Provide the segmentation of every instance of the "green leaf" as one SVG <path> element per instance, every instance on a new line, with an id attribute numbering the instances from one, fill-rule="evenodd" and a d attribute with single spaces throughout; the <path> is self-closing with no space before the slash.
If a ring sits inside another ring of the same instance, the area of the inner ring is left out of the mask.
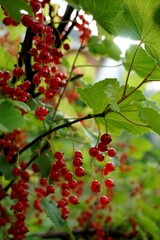
<path id="1" fill-rule="evenodd" d="M 79 0 L 67 0 L 66 2 L 70 3 L 69 4 L 77 9 L 80 9 L 79 2 Z"/>
<path id="2" fill-rule="evenodd" d="M 32 11 L 30 5 L 28 4 L 23 0 L 16 0 L 16 3 L 15 1 L 7 0 L 0 0 L 0 3 L 7 12 L 9 16 L 13 18 L 16 22 L 20 22 L 21 16 L 21 12 L 19 11 L 23 10 L 27 11 L 30 15 L 32 15 Z"/>
<path id="3" fill-rule="evenodd" d="M 52 152 L 48 150 L 49 151 L 46 151 L 39 156 L 36 160 L 35 162 L 39 165 L 40 169 L 41 176 L 45 177 L 47 178 L 49 174 L 51 167 L 51 163 L 53 156 L 52 157 L 53 153 Z"/>
<path id="4" fill-rule="evenodd" d="M 113 0 L 115 1 L 109 0 L 100 0 L 102 1 L 96 0 L 81 0 L 75 1 L 77 0 L 69 0 L 68 2 L 75 6 L 75 5 L 82 8 L 85 12 L 90 14 L 93 15 L 94 20 L 96 20 L 104 29 L 110 33 L 115 33 L 113 21 L 117 14 L 121 9 L 121 2 L 122 4 L 123 0 Z"/>
<path id="5" fill-rule="evenodd" d="M 108 96 L 107 95 L 107 86 L 110 85 L 111 85 L 115 92 L 117 91 L 118 93 L 119 84 L 117 80 L 115 79 L 106 79 L 101 81 L 100 81 L 92 86 L 90 86 L 84 89 L 78 89 L 77 91 L 80 95 L 82 99 L 83 100 L 84 100 L 87 105 L 92 109 L 93 109 L 94 114 L 103 112 L 104 110 L 110 102 L 110 100 Z"/>
<path id="6" fill-rule="evenodd" d="M 10 180 L 13 179 L 12 171 L 14 166 L 11 164 L 9 164 L 3 155 L 0 155 L 0 173 L 1 171 L 6 180 Z"/>
<path id="7" fill-rule="evenodd" d="M 140 228 L 140 226 L 136 226 L 136 229 L 140 235 L 140 236 L 142 239 L 143 240 L 148 240 L 148 236 L 147 238 L 145 231 Z"/>
<path id="8" fill-rule="evenodd" d="M 129 37 L 136 40 L 140 40 L 141 42 L 145 44 L 145 47 L 149 55 L 151 55 L 157 62 L 159 66 L 160 64 L 160 46 L 159 42 L 160 34 L 160 23 L 159 19 L 160 9 L 159 0 L 148 0 L 146 3 L 146 0 L 133 0 L 135 1 L 128 0 L 124 0 L 123 5 L 122 3 L 123 11 L 119 12 L 115 20 L 115 27 L 117 31 L 117 34 L 124 37 Z"/>
<path id="9" fill-rule="evenodd" d="M 146 77 L 148 73 L 152 70 L 156 63 L 155 62 L 147 53 L 142 47 L 139 47 L 138 51 L 135 58 L 132 68 L 138 75 L 144 78 Z M 137 45 L 131 45 L 127 51 L 126 52 L 124 66 L 128 71 L 133 58 L 133 56 L 137 47 Z M 160 71 L 159 67 L 157 67 L 152 74 L 148 79 L 155 79 L 159 80 L 160 78 Z"/>
<path id="10" fill-rule="evenodd" d="M 14 104 L 10 101 L 6 100 L 1 103 L 0 104 L 0 130 L 3 131 L 10 132 L 14 130 L 15 129 L 19 128 L 24 127 L 25 123 L 24 119 L 21 114 L 20 110 L 15 108 Z"/>
<path id="11" fill-rule="evenodd" d="M 138 114 L 134 114 L 134 112 L 130 111 L 126 112 L 128 113 L 122 114 L 129 120 L 127 120 L 123 117 L 122 116 L 117 114 L 118 113 L 109 113 L 106 117 L 107 126 L 110 132 L 114 132 L 116 133 L 123 130 L 130 134 L 138 135 L 141 134 L 147 133 L 149 130 L 149 128 L 144 127 L 131 123 L 134 122 L 134 123 L 143 124 L 143 122 L 139 120 Z M 130 121 L 131 121 L 133 122 L 129 122 Z"/>
<path id="12" fill-rule="evenodd" d="M 0 46 L 1 57 L 0 58 L 0 63 L 1 69 L 5 69 L 7 64 L 7 70 L 13 70 L 13 69 L 16 59 L 15 57 L 11 55 L 6 51 L 5 51 L 4 47 Z"/>
<path id="13" fill-rule="evenodd" d="M 141 228 L 143 229 L 150 234 L 151 234 L 151 235 L 154 239 L 155 240 L 159 240 L 160 235 L 159 234 L 159 228 L 153 220 L 148 217 L 141 214 L 138 214 L 137 219 L 136 219 Z"/>
<path id="14" fill-rule="evenodd" d="M 159 214 L 156 209 L 155 209 L 148 204 L 144 201 L 142 200 L 140 200 L 137 202 L 138 206 L 137 204 L 138 209 L 140 207 L 145 215 L 155 221 L 155 220 L 159 220 L 160 218 Z"/>
<path id="15" fill-rule="evenodd" d="M 141 119 L 139 115 L 139 106 L 141 102 L 147 100 L 144 96 L 141 91 L 136 91 L 123 101 L 118 104 L 117 103 L 121 98 L 123 92 L 124 86 L 120 86 L 116 79 L 106 79 L 95 84 L 84 89 L 78 89 L 78 93 L 80 94 L 82 100 L 92 109 L 94 114 L 98 113 L 102 113 L 106 108 L 109 104 L 113 112 L 106 114 L 106 119 L 107 125 L 111 132 L 119 130 L 125 130 L 129 133 L 136 134 L 143 134 L 149 131 L 149 128 L 141 126 L 145 124 Z M 132 87 L 127 87 L 127 93 L 132 92 L 134 88 Z"/>
<path id="16" fill-rule="evenodd" d="M 160 135 L 160 129 L 159 125 L 160 121 L 160 108 L 155 104 L 156 103 L 149 100 L 147 101 L 142 102 L 140 109 L 141 114 L 140 116 L 143 121 L 148 123 L 149 127 L 155 132 Z"/>
<path id="17" fill-rule="evenodd" d="M 20 101 L 14 101 L 14 103 L 13 101 L 14 105 L 21 109 L 22 109 L 26 112 L 29 112 L 31 110 L 29 106 L 25 103 Z"/>
<path id="18" fill-rule="evenodd" d="M 56 228 L 57 229 L 66 231 L 70 236 L 71 238 L 71 240 L 75 240 L 75 238 L 70 228 L 69 227 L 67 222 L 62 219 L 60 214 L 59 210 L 54 201 L 47 201 L 46 199 L 42 199 L 42 201 L 41 202 L 45 212 L 47 216 L 52 222 Z"/>
<path id="19" fill-rule="evenodd" d="M 110 104 L 112 108 L 115 112 L 120 112 L 120 109 L 118 104 L 117 103 L 117 94 L 115 90 L 112 85 L 113 84 L 108 84 L 105 89 L 106 96 L 109 98 L 110 102 Z"/>
<path id="20" fill-rule="evenodd" d="M 121 51 L 117 45 L 115 44 L 111 38 L 109 39 L 105 39 L 103 40 L 95 36 L 92 36 L 89 41 L 88 44 L 89 50 L 92 54 L 96 55 L 107 56 L 105 57 L 110 57 L 115 60 L 120 60 L 120 57 Z"/>

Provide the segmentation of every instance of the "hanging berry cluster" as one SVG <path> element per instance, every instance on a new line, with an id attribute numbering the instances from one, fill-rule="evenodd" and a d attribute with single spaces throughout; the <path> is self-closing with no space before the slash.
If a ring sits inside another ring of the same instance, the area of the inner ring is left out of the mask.
<path id="1" fill-rule="evenodd" d="M 104 162 L 105 158 L 105 154 L 107 153 L 108 157 L 112 158 L 116 156 L 116 151 L 114 148 L 110 148 L 109 145 L 110 144 L 112 140 L 110 134 L 106 133 L 102 135 L 101 134 L 100 141 L 95 147 L 91 147 L 89 150 L 89 154 L 91 157 L 96 159 L 96 161 L 100 162 Z M 111 172 L 115 170 L 115 167 L 113 162 L 107 162 L 101 171 L 103 176 L 104 177 L 110 173 Z M 95 179 L 91 181 L 91 190 L 96 193 L 101 192 L 102 188 L 101 186 L 102 184 L 99 180 Z M 104 184 L 107 189 L 112 189 L 114 186 L 114 181 L 110 178 L 104 180 Z M 104 196 L 100 196 L 99 201 L 101 204 L 105 206 L 106 205 L 109 203 L 109 197 L 105 195 Z"/>

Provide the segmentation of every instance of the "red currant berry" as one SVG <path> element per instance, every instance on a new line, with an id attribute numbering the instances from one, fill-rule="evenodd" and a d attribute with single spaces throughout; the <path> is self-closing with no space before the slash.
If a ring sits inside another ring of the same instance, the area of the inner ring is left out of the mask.
<path id="1" fill-rule="evenodd" d="M 30 1 L 30 4 L 34 13 L 36 13 L 40 10 L 42 6 L 40 2 L 39 1 L 35 1 L 34 0 Z"/>
<path id="2" fill-rule="evenodd" d="M 66 205 L 65 201 L 62 199 L 58 201 L 58 208 L 64 208 Z"/>
<path id="3" fill-rule="evenodd" d="M 40 181 L 41 186 L 45 186 L 47 183 L 47 179 L 45 178 L 41 178 Z"/>
<path id="4" fill-rule="evenodd" d="M 100 192 L 101 186 L 100 182 L 97 180 L 93 180 L 91 184 L 91 190 L 94 192 Z"/>
<path id="5" fill-rule="evenodd" d="M 27 166 L 26 162 L 22 161 L 20 164 L 21 169 L 24 170 L 25 170 Z"/>
<path id="6" fill-rule="evenodd" d="M 73 161 L 73 166 L 78 167 L 80 167 L 82 164 L 82 159 L 78 157 L 75 157 Z"/>
<path id="7" fill-rule="evenodd" d="M 31 27 L 34 21 L 32 17 L 26 14 L 24 14 L 23 16 L 22 14 L 21 20 L 22 24 L 26 27 Z"/>
<path id="8" fill-rule="evenodd" d="M 54 155 L 56 159 L 62 159 L 63 157 L 63 153 L 58 151 L 57 152 L 56 151 Z"/>
<path id="9" fill-rule="evenodd" d="M 98 145 L 98 150 L 101 152 L 105 152 L 107 150 L 107 146 L 104 142 L 100 142 Z"/>
<path id="10" fill-rule="evenodd" d="M 105 184 L 107 188 L 112 188 L 116 185 L 114 185 L 114 181 L 113 180 L 109 178 L 110 179 L 105 180 Z"/>
<path id="11" fill-rule="evenodd" d="M 21 173 L 20 169 L 18 167 L 14 167 L 12 171 L 13 175 L 15 176 L 19 176 Z"/>
<path id="12" fill-rule="evenodd" d="M 102 162 L 104 161 L 104 157 L 103 154 L 99 153 L 96 157 L 97 161 Z"/>
<path id="13" fill-rule="evenodd" d="M 78 157 L 82 159 L 83 157 L 83 155 L 81 151 L 75 151 L 75 157 Z"/>
<path id="14" fill-rule="evenodd" d="M 89 150 L 89 155 L 92 157 L 96 157 L 98 155 L 99 151 L 97 147 L 91 147 Z"/>
<path id="15" fill-rule="evenodd" d="M 108 162 L 105 167 L 105 169 L 109 172 L 111 172 L 115 170 L 114 164 L 112 162 Z"/>
<path id="16" fill-rule="evenodd" d="M 75 195 L 69 197 L 69 202 L 73 205 L 77 205 L 79 203 L 78 200 L 77 196 L 73 196 Z"/>
<path id="17" fill-rule="evenodd" d="M 77 181 L 73 179 L 72 179 L 68 181 L 68 184 L 69 188 L 74 189 L 77 187 Z"/>
<path id="18" fill-rule="evenodd" d="M 109 150 L 108 148 L 108 156 L 111 157 L 115 157 L 116 155 L 116 150 L 114 148 L 110 148 Z"/>
<path id="19" fill-rule="evenodd" d="M 109 171 L 105 168 L 107 167 L 104 167 L 102 172 L 104 176 L 108 175 L 109 173 Z"/>
<path id="20" fill-rule="evenodd" d="M 21 171 L 21 178 L 22 178 L 24 182 L 28 182 L 30 177 L 30 175 L 27 171 L 23 171 L 22 173 Z"/>
<path id="21" fill-rule="evenodd" d="M 32 170 L 36 173 L 40 171 L 40 168 L 38 164 L 34 163 L 33 163 L 31 167 L 32 167 Z"/>
<path id="22" fill-rule="evenodd" d="M 112 141 L 110 134 L 106 133 L 102 135 L 100 139 L 101 139 L 101 141 L 107 145 Z"/>
<path id="23" fill-rule="evenodd" d="M 70 45 L 68 43 L 64 43 L 66 44 L 63 44 L 63 48 L 67 51 L 70 49 Z"/>
<path id="24" fill-rule="evenodd" d="M 69 190 L 65 188 L 63 190 L 62 188 L 61 194 L 62 192 L 62 196 L 67 197 L 69 194 Z"/>
<path id="25" fill-rule="evenodd" d="M 83 176 L 85 172 L 84 168 L 80 167 L 76 167 L 75 170 L 75 175 L 78 177 L 82 177 Z"/>
<path id="26" fill-rule="evenodd" d="M 55 189 L 53 185 L 48 185 L 46 191 L 47 189 L 47 195 L 48 195 L 55 192 Z"/>
<path id="27" fill-rule="evenodd" d="M 99 200 L 100 203 L 104 206 L 106 206 L 109 202 L 109 198 L 106 196 L 101 196 Z"/>

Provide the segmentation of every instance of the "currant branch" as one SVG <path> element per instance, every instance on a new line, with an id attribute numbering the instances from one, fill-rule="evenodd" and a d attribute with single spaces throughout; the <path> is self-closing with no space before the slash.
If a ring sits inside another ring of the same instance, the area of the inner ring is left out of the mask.
<path id="1" fill-rule="evenodd" d="M 62 93 L 61 93 L 57 103 L 55 109 L 53 116 L 53 120 L 54 120 L 59 106 L 61 101 L 63 97 L 65 92 L 66 92 L 67 87 L 72 78 L 72 75 L 75 68 L 75 64 L 80 53 L 83 48 L 83 45 L 84 41 L 81 42 L 83 43 L 81 43 L 79 48 L 77 52 L 76 53 L 75 57 L 72 64 L 69 76 L 66 82 L 66 84 L 62 91 Z"/>
<path id="2" fill-rule="evenodd" d="M 131 91 L 127 94 L 121 97 L 121 99 L 117 101 L 117 104 L 120 104 L 122 102 L 134 93 L 144 84 L 150 81 L 147 79 L 151 76 L 155 69 L 156 69 L 157 65 L 155 65 L 147 75 L 137 86 L 138 87 L 136 87 Z"/>
<path id="3" fill-rule="evenodd" d="M 122 97 L 125 97 L 128 83 L 129 79 L 133 64 L 134 64 L 134 61 L 139 48 L 142 43 L 141 40 L 140 42 L 137 46 L 135 51 L 131 62 L 130 65 L 126 79 L 123 92 Z"/>
<path id="4" fill-rule="evenodd" d="M 25 67 L 26 76 L 27 80 L 29 80 L 31 84 L 29 90 L 28 90 L 32 97 L 34 97 L 35 84 L 34 84 L 32 80 L 35 73 L 32 69 L 31 58 L 31 54 L 29 52 L 32 46 L 32 45 L 34 34 L 30 27 L 28 27 L 26 31 L 25 37 L 23 43 L 21 44 L 22 46 L 21 50 L 19 54 L 18 62 L 18 66 L 21 67 L 22 67 L 24 63 Z"/>
<path id="5" fill-rule="evenodd" d="M 70 20 L 71 15 L 74 10 L 74 8 L 72 6 L 68 5 L 67 6 L 65 12 L 61 20 L 61 22 L 58 27 L 59 28 L 54 28 L 54 33 L 56 37 L 55 43 L 55 47 L 59 48 L 61 46 L 62 42 L 63 41 L 64 41 L 69 33 L 72 29 L 71 27 L 68 33 L 64 33 L 67 35 L 63 38 L 65 39 L 60 39 L 60 35 L 64 30 L 66 26 Z M 74 25 L 76 23 L 72 23 L 74 27 Z"/>
<path id="6" fill-rule="evenodd" d="M 103 65 L 99 64 L 101 65 L 92 64 L 78 65 L 75 66 L 75 70 L 77 68 L 93 67 L 98 68 L 114 68 L 118 67 L 123 66 L 123 63 L 118 64 L 113 66 L 105 65 L 101 64 Z"/>
<path id="7" fill-rule="evenodd" d="M 110 112 L 112 112 L 112 110 L 108 108 L 108 111 L 104 113 L 104 112 L 96 114 L 89 114 L 85 116 L 78 118 L 74 120 L 60 125 L 53 128 L 52 128 L 46 132 L 40 135 L 32 141 L 19 151 L 19 155 L 23 153 L 25 151 L 44 138 L 48 136 L 54 132 L 55 132 L 60 129 L 67 128 L 71 126 L 76 123 L 81 122 L 81 121 L 90 119 L 95 118 L 103 118 Z"/>

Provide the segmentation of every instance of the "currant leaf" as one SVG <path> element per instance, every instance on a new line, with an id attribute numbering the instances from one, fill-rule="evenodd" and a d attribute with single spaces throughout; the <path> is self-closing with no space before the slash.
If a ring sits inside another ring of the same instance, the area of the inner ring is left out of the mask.
<path id="1" fill-rule="evenodd" d="M 86 12 L 93 15 L 94 20 L 96 20 L 104 29 L 110 33 L 115 33 L 114 25 L 113 21 L 119 11 L 121 11 L 121 2 L 122 4 L 123 0 L 114 0 L 116 1 L 108 0 L 101 0 L 101 2 L 99 2 L 99 0 L 76 0 L 68 0 L 69 4 L 70 3 L 78 8 L 79 8 L 80 5 L 82 9 Z"/>
<path id="2" fill-rule="evenodd" d="M 15 108 L 14 104 L 11 101 L 5 100 L 0 104 L 0 130 L 3 131 L 4 131 L 5 128 L 5 132 L 10 132 L 17 128 L 19 128 L 24 127 L 25 123 L 25 121 L 21 114 L 20 110 Z"/>
<path id="3" fill-rule="evenodd" d="M 75 240 L 75 238 L 72 232 L 69 227 L 68 223 L 62 219 L 58 208 L 54 202 L 55 201 L 47 201 L 46 199 L 42 199 L 42 201 L 41 202 L 45 212 L 47 216 L 52 222 L 56 228 L 57 229 L 66 231 L 70 236 L 71 238 L 71 240 Z"/>
<path id="4" fill-rule="evenodd" d="M 158 134 L 160 134 L 159 121 L 160 123 L 160 108 L 154 103 L 156 102 L 153 102 L 149 100 L 147 101 L 142 102 L 140 111 L 141 113 L 141 115 L 140 116 L 143 121 L 148 123 L 149 127 L 155 132 Z"/>
<path id="5" fill-rule="evenodd" d="M 139 47 L 138 51 L 134 60 L 133 67 L 132 65 L 132 70 L 133 70 L 141 77 L 146 77 L 147 75 L 155 65 L 155 60 L 152 59 L 142 47 Z M 127 71 L 128 69 L 129 71 L 130 64 L 131 62 L 136 49 L 137 45 L 131 45 L 127 51 L 126 50 L 124 65 Z M 157 65 L 157 67 L 152 74 L 148 79 L 155 79 L 159 80 L 160 78 L 160 69 Z"/>
<path id="6" fill-rule="evenodd" d="M 15 8 L 15 3 L 14 1 L 6 0 L 0 0 L 0 3 L 3 7 L 8 13 L 10 17 L 11 17 L 17 22 L 19 22 L 21 17 L 21 12 L 19 11 L 23 10 L 27 11 L 30 15 L 32 15 L 32 11 L 30 5 L 28 5 L 25 1 L 21 0 L 17 0 L 16 2 L 16 6 Z"/>
<path id="7" fill-rule="evenodd" d="M 0 155 L 0 171 L 5 178 L 7 180 L 9 180 L 13 179 L 12 171 L 14 166 L 11 164 L 9 164 L 3 155 Z"/>
<path id="8" fill-rule="evenodd" d="M 107 91 L 107 86 L 111 85 L 114 89 L 116 93 L 118 91 L 119 85 L 118 81 L 115 79 L 106 79 L 101 81 L 100 81 L 92 86 L 90 86 L 84 89 L 79 89 L 77 90 L 81 97 L 92 110 L 93 108 L 93 112 L 95 113 L 99 113 L 104 111 L 108 104 L 110 104 L 111 96 L 110 97 L 106 96 L 108 95 Z M 115 100 L 115 95 L 113 100 L 114 102 Z"/>
<path id="9" fill-rule="evenodd" d="M 106 38 L 103 41 L 102 39 L 97 37 L 98 36 L 92 36 L 89 41 L 88 44 L 89 50 L 92 54 L 97 55 L 105 56 L 110 57 L 117 61 L 121 59 L 120 58 L 121 51 L 117 45 L 115 44 L 111 38 L 110 39 Z"/>
<path id="10" fill-rule="evenodd" d="M 160 38 L 160 26 L 159 15 L 160 13 L 159 0 L 155 0 L 153 4 L 153 0 L 148 0 L 146 4 L 146 0 L 134 0 L 136 1 L 124 0 L 122 6 L 122 11 L 119 12 L 115 19 L 115 27 L 119 35 L 125 37 L 129 37 L 135 40 L 138 40 L 145 44 L 145 48 L 148 53 L 151 57 L 157 61 L 158 65 L 160 65 L 160 47 L 158 39 Z"/>

